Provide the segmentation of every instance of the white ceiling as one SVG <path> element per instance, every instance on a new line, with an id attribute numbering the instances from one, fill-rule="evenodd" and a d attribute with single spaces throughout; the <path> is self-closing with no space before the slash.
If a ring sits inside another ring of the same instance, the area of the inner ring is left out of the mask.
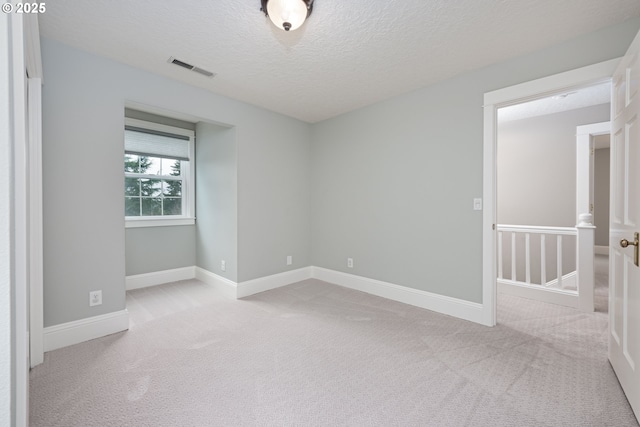
<path id="1" fill-rule="evenodd" d="M 498 111 L 498 121 L 502 123 L 504 122 L 539 116 L 550 114 L 598 105 L 610 103 L 611 95 L 611 84 L 607 82 L 567 92 L 501 108 Z"/>
<path id="2" fill-rule="evenodd" d="M 455 75 L 543 48 L 640 15 L 640 2 L 636 0 L 435 0 L 315 0 L 313 14 L 299 30 L 288 33 L 275 28 L 260 10 L 260 0 L 192 0 L 183 2 L 162 0 L 56 0 L 47 3 L 47 11 L 39 17 L 43 36 L 143 69 L 309 122 L 317 122 L 445 79 Z M 218 74 L 213 79 L 182 69 L 167 62 L 170 55 Z"/>

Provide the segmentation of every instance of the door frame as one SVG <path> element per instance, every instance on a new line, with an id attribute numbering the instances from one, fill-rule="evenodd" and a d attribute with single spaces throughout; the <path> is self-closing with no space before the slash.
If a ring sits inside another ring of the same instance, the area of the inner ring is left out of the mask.
<path id="1" fill-rule="evenodd" d="M 488 326 L 495 326 L 497 321 L 496 244 L 497 204 L 496 206 L 497 182 L 496 156 L 497 152 L 497 109 L 504 107 L 549 96 L 560 93 L 610 81 L 620 58 L 611 60 L 493 91 L 484 94 L 483 178 L 483 196 L 484 200 L 483 223 L 483 305 L 482 323 Z"/>
<path id="2" fill-rule="evenodd" d="M 42 94 L 43 72 L 40 41 L 39 26 L 36 14 L 27 14 L 24 18 L 24 33 L 25 67 L 27 75 L 27 115 L 28 137 L 28 188 L 29 196 L 28 202 L 29 254 L 29 340 L 30 368 L 43 363 L 44 357 L 44 351 L 43 268 L 43 188 L 42 165 Z"/>
<path id="3" fill-rule="evenodd" d="M 576 133 L 576 220 L 581 213 L 592 213 L 590 204 L 593 202 L 594 180 L 593 156 L 595 148 L 593 142 L 595 136 L 610 134 L 611 125 L 610 121 L 577 126 Z"/>
<path id="4" fill-rule="evenodd" d="M 12 187 L 13 243 L 13 264 L 14 274 L 12 281 L 13 323 L 12 327 L 13 339 L 14 375 L 15 387 L 12 393 L 13 405 L 12 422 L 17 426 L 27 426 L 29 421 L 29 305 L 29 254 L 28 181 L 28 147 L 27 110 L 27 83 L 25 63 L 24 34 L 24 14 L 9 14 L 10 46 L 9 50 L 10 76 L 10 130 L 12 134 L 11 146 L 13 151 L 11 162 L 13 168 L 11 175 L 13 179 Z"/>
<path id="5" fill-rule="evenodd" d="M 13 194 L 13 242 L 15 276 L 12 283 L 14 309 L 12 330 L 15 384 L 11 397 L 14 401 L 12 419 L 14 425 L 22 427 L 29 425 L 29 369 L 32 365 L 32 342 L 36 342 L 36 361 L 42 362 L 43 318 L 43 242 L 42 209 L 41 93 L 42 69 L 40 45 L 37 16 L 32 14 L 9 14 L 10 33 L 9 60 L 11 65 L 10 82 L 11 102 L 10 106 L 13 156 L 12 160 Z"/>

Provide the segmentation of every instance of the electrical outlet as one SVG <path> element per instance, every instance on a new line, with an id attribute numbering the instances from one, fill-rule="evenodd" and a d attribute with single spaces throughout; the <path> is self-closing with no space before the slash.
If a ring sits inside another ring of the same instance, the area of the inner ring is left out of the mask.
<path id="1" fill-rule="evenodd" d="M 287 257 L 286 264 L 288 265 L 292 265 L 293 261 L 292 260 L 292 256 L 290 255 L 288 256 Z"/>
<path id="2" fill-rule="evenodd" d="M 347 258 L 347 267 L 349 268 L 353 268 L 354 264 L 353 263 L 353 258 Z"/>
<path id="3" fill-rule="evenodd" d="M 102 293 L 101 289 L 96 291 L 91 291 L 89 295 L 89 306 L 94 306 L 101 305 L 102 303 Z"/>
<path id="4" fill-rule="evenodd" d="M 221 269 L 222 271 L 226 271 L 226 262 L 227 261 L 223 260 L 221 262 Z"/>

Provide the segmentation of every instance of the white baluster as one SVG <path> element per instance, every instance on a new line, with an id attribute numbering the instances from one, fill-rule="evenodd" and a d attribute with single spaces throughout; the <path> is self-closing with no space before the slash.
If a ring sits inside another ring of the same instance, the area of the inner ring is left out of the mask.
<path id="1" fill-rule="evenodd" d="M 511 280 L 515 281 L 516 279 L 516 233 L 512 231 L 511 236 L 511 246 L 512 244 L 511 250 L 512 254 L 511 255 Z"/>
<path id="2" fill-rule="evenodd" d="M 540 256 L 541 264 L 541 285 L 546 285 L 546 236 L 545 234 L 541 234 L 541 258 Z"/>
<path id="3" fill-rule="evenodd" d="M 525 236 L 525 264 L 526 262 L 525 269 L 525 279 L 527 284 L 531 283 L 530 261 L 530 233 L 526 233 Z"/>
<path id="4" fill-rule="evenodd" d="M 498 235 L 498 278 L 501 279 L 503 278 L 503 232 L 499 230 Z"/>
<path id="5" fill-rule="evenodd" d="M 562 235 L 557 235 L 557 287 L 562 289 Z"/>

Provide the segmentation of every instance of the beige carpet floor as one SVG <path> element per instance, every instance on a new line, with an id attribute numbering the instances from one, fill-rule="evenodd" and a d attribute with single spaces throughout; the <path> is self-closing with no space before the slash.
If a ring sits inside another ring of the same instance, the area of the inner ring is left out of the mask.
<path id="1" fill-rule="evenodd" d="M 598 312 L 589 315 L 569 308 L 499 295 L 499 326 L 490 328 L 314 280 L 309 280 L 237 301 L 218 296 L 199 281 L 186 281 L 129 292 L 127 299 L 133 325 L 129 331 L 46 353 L 44 363 L 31 371 L 31 426 L 316 426 L 638 426 L 606 357 L 607 338 L 606 288 L 599 286 Z"/>

